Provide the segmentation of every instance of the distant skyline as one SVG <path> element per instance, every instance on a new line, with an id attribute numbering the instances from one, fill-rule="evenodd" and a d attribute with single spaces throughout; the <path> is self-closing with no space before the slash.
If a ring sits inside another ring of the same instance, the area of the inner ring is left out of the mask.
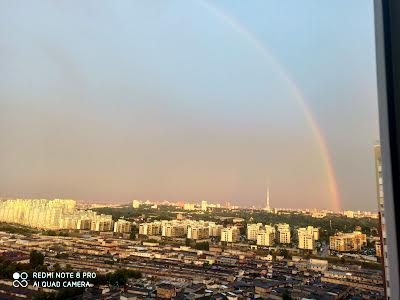
<path id="1" fill-rule="evenodd" d="M 379 140 L 374 43 L 373 0 L 333 1 L 310 0 L 285 2 L 277 1 L 116 1 L 30 1 L 0 1 L 0 165 L 0 198 L 67 198 L 96 202 L 121 203 L 136 199 L 223 203 L 244 206 L 264 206 L 267 180 L 270 188 L 271 207 L 344 209 L 377 211 L 373 145 Z"/>

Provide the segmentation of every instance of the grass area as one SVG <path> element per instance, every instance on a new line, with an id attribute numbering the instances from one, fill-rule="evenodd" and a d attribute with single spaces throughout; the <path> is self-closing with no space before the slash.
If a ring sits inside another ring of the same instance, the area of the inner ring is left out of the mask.
<path id="1" fill-rule="evenodd" d="M 40 231 L 36 229 L 29 227 L 21 225 L 4 223 L 0 223 L 0 231 L 6 232 L 8 233 L 15 234 L 30 235 L 34 233 L 39 233 Z"/>
<path id="2" fill-rule="evenodd" d="M 20 235 L 28 236 L 32 234 L 36 234 L 41 233 L 42 235 L 51 236 L 80 236 L 80 233 L 69 230 L 42 230 L 22 225 L 18 224 L 16 224 L 4 223 L 0 222 L 0 231 L 1 231 L 13 234 L 22 234 Z"/>

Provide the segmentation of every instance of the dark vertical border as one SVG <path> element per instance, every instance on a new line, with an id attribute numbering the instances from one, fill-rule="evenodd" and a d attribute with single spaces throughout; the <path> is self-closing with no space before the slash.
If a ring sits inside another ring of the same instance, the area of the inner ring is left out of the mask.
<path id="1" fill-rule="evenodd" d="M 383 178 L 385 215 L 387 227 L 389 274 L 387 274 L 388 284 L 390 299 L 400 299 L 399 278 L 399 261 L 400 237 L 396 234 L 400 232 L 400 116 L 400 0 L 375 0 L 376 57 L 377 61 L 377 74 L 381 143 L 383 172 Z"/>

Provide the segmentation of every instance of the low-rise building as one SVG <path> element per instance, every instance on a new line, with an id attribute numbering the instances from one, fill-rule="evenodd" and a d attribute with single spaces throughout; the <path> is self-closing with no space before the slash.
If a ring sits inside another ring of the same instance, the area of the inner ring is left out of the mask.
<path id="1" fill-rule="evenodd" d="M 157 286 L 156 290 L 157 298 L 166 299 L 171 299 L 176 296 L 176 287 L 170 284 L 161 284 Z"/>

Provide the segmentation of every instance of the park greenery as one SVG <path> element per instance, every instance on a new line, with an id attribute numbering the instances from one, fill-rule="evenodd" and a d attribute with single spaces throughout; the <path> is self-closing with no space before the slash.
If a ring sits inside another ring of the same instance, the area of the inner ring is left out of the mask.
<path id="1" fill-rule="evenodd" d="M 21 225 L 14 224 L 0 223 L 0 231 L 7 232 L 13 234 L 30 235 L 36 233 L 40 232 L 39 231 L 30 227 L 25 226 Z"/>
<path id="2" fill-rule="evenodd" d="M 113 285 L 121 286 L 125 285 L 130 278 L 137 279 L 141 278 L 143 276 L 140 272 L 132 270 L 126 269 L 119 269 L 114 272 L 105 274 L 105 281 L 101 282 L 98 278 L 98 282 L 99 284 L 103 283 L 103 284 L 107 283 Z"/>

